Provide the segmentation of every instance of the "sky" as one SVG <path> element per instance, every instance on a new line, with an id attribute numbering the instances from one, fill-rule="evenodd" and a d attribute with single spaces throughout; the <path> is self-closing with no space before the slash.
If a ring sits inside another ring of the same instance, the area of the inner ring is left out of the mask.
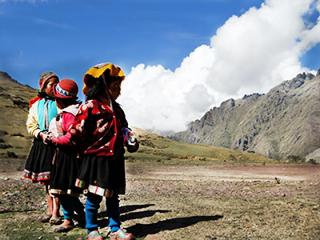
<path id="1" fill-rule="evenodd" d="M 162 131 L 183 131 L 190 122 L 202 117 L 204 113 L 230 98 L 236 99 L 252 93 L 265 93 L 283 81 L 291 79 L 301 72 L 316 72 L 320 67 L 320 0 L 76 0 L 0 0 L 0 71 L 4 71 L 20 82 L 37 88 L 40 73 L 46 71 L 55 71 L 61 78 L 73 78 L 82 89 L 82 78 L 87 69 L 98 63 L 111 62 L 120 66 L 126 72 L 126 78 L 122 85 L 122 93 L 118 100 L 125 110 L 130 126 Z M 84 99 L 80 92 L 79 99 Z"/>

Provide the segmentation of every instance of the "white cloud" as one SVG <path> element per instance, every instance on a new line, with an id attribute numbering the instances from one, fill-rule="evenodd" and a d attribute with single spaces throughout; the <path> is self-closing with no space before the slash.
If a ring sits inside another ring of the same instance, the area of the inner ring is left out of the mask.
<path id="1" fill-rule="evenodd" d="M 67 30 L 72 28 L 72 27 L 68 25 L 63 23 L 59 23 L 45 19 L 39 18 L 34 18 L 33 21 L 37 24 L 42 25 L 46 25 L 52 27 L 63 29 Z"/>
<path id="2" fill-rule="evenodd" d="M 134 126 L 150 129 L 165 130 L 183 130 L 188 122 L 200 117 L 211 107 L 231 97 L 237 98 L 253 92 L 265 92 L 284 80 L 292 78 L 299 72 L 309 70 L 302 66 L 299 59 L 305 52 L 320 41 L 320 25 L 318 20 L 312 27 L 306 25 L 303 18 L 313 4 L 319 12 L 320 5 L 319 1 L 305 0 L 267 0 L 258 8 L 252 8 L 240 16 L 232 16 L 220 27 L 212 38 L 210 45 L 202 45 L 197 48 L 186 57 L 178 68 L 172 71 L 160 66 L 146 66 L 141 64 L 133 68 L 123 84 L 123 93 L 119 100 L 124 106 L 129 122 Z"/>

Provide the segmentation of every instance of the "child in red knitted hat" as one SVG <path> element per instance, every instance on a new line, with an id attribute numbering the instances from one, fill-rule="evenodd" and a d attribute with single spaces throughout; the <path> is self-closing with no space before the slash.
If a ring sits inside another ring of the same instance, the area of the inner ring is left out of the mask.
<path id="1" fill-rule="evenodd" d="M 53 231 L 58 232 L 66 232 L 74 228 L 74 224 L 73 220 L 77 217 L 80 223 L 84 223 L 84 208 L 78 197 L 82 190 L 74 185 L 78 174 L 80 163 L 76 149 L 70 144 L 71 135 L 68 131 L 74 122 L 80 104 L 77 100 L 78 87 L 75 81 L 68 79 L 63 79 L 58 83 L 54 89 L 54 95 L 60 112 L 56 118 L 51 121 L 49 131 L 50 136 L 49 139 L 55 146 L 57 146 L 52 168 L 50 186 L 50 194 L 51 194 L 59 198 L 61 203 L 64 215 L 64 222 Z M 76 212 L 77 216 L 74 215 Z"/>
<path id="2" fill-rule="evenodd" d="M 50 179 L 51 163 L 54 153 L 54 147 L 47 143 L 47 134 L 50 121 L 56 117 L 58 111 L 56 103 L 53 97 L 53 91 L 54 85 L 58 83 L 59 79 L 57 75 L 52 72 L 47 72 L 40 75 L 40 90 L 37 98 L 31 99 L 29 112 L 26 124 L 27 130 L 34 138 L 30 152 L 25 164 L 24 177 L 30 179 L 34 182 L 39 182 L 45 185 L 47 194 L 47 199 L 48 207 L 47 214 L 39 218 L 43 222 L 49 221 L 53 224 L 59 223 L 59 204 L 58 199 L 53 199 L 48 192 L 48 184 Z"/>
<path id="3" fill-rule="evenodd" d="M 108 226 L 110 230 L 110 239 L 127 240 L 135 239 L 132 233 L 127 233 L 120 225 L 119 194 L 125 194 L 125 184 L 124 145 L 123 129 L 127 129 L 128 124 L 123 111 L 119 104 L 115 101 L 120 94 L 121 87 L 121 83 L 125 76 L 120 67 L 112 64 L 99 64 L 89 69 L 84 76 L 84 86 L 83 91 L 86 96 L 86 102 L 82 104 L 76 117 L 76 122 L 72 127 L 70 131 L 72 138 L 82 150 L 83 157 L 79 175 L 76 185 L 88 190 L 87 198 L 85 207 L 86 215 L 86 226 L 88 233 L 87 240 L 104 240 L 98 230 L 97 215 L 100 203 L 103 197 L 106 197 L 107 205 Z M 138 145 L 137 140 L 134 144 Z"/>

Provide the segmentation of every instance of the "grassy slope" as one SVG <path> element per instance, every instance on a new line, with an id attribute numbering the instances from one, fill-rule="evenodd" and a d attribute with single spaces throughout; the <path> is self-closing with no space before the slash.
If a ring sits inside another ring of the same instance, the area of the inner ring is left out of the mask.
<path id="1" fill-rule="evenodd" d="M 24 85 L 18 83 L 11 79 L 6 75 L 0 73 L 0 108 L 1 112 L 0 121 L 0 142 L 1 140 L 0 154 L 1 158 L 10 158 L 10 154 L 8 152 L 13 154 L 17 157 L 24 158 L 30 147 L 31 143 L 31 139 L 27 133 L 25 124 L 28 112 L 28 101 L 36 95 L 36 90 Z"/>
<path id="2" fill-rule="evenodd" d="M 202 165 L 206 162 L 224 163 L 225 162 L 237 164 L 238 163 L 258 163 L 275 162 L 261 155 L 219 147 L 215 147 L 207 145 L 199 145 L 177 142 L 161 136 L 152 133 L 148 133 L 140 129 L 135 129 L 140 140 L 140 148 L 137 153 L 127 154 L 128 160 L 150 161 L 155 162 L 153 161 L 169 164 L 189 164 L 191 163 L 196 164 L 200 161 Z"/>

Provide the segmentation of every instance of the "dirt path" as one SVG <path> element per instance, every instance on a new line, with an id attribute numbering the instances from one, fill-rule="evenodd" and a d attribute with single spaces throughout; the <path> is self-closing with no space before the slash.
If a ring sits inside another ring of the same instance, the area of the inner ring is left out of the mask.
<path id="1" fill-rule="evenodd" d="M 201 180 L 224 181 L 272 181 L 276 178 L 280 180 L 289 181 L 298 181 L 309 180 L 320 176 L 320 166 L 316 165 L 281 165 L 259 166 L 234 166 L 165 166 L 164 167 L 160 166 L 155 169 L 149 169 L 148 172 L 145 171 L 141 178 L 180 180 Z"/>
<path id="2" fill-rule="evenodd" d="M 137 174 L 134 169 L 137 165 L 129 165 L 129 172 L 128 177 L 137 177 L 155 179 L 180 180 L 202 180 L 225 181 L 272 181 L 276 178 L 286 181 L 299 181 L 308 180 L 320 177 L 320 165 L 312 165 L 308 164 L 304 165 L 282 165 L 279 164 L 266 166 L 261 165 L 255 166 L 232 166 L 234 165 L 215 166 L 157 166 L 155 170 L 153 167 L 147 167 L 143 168 L 143 174 Z M 22 171 L 16 171 L 12 172 L 0 172 L 0 179 L 7 179 L 9 178 L 19 180 L 22 175 Z"/>

